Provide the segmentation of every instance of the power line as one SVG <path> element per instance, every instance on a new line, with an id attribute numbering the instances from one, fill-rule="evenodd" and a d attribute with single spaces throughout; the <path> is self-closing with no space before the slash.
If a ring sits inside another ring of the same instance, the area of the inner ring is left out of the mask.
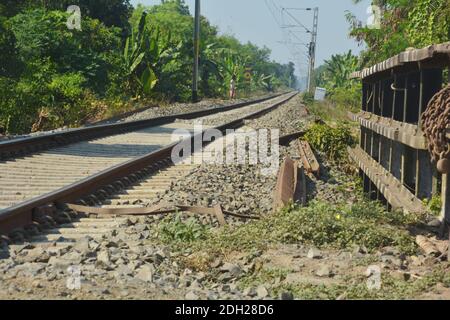
<path id="1" fill-rule="evenodd" d="M 294 16 L 289 12 L 287 8 L 282 8 L 282 12 L 286 12 L 286 14 L 290 17 L 301 27 L 308 33 L 311 33 L 311 31 L 305 26 Z"/>
<path id="2" fill-rule="evenodd" d="M 280 23 L 274 10 L 270 5 L 269 2 L 269 0 L 265 0 L 266 7 L 268 8 L 270 12 L 278 26 L 281 26 L 281 23 Z M 276 4 L 271 1 L 272 5 L 276 8 L 274 9 L 277 10 L 277 8 Z"/>
<path id="3" fill-rule="evenodd" d="M 312 31 L 308 28 L 298 19 L 294 15 L 289 12 L 289 10 L 301 10 L 318 12 L 318 8 L 284 8 L 279 6 L 272 0 L 265 0 L 265 4 L 279 28 L 281 29 L 284 41 L 279 43 L 284 44 L 292 56 L 298 67 L 298 71 L 302 74 L 305 66 L 309 66 L 306 73 L 308 73 L 308 87 L 311 91 L 311 80 L 313 71 L 310 70 L 314 68 L 315 56 L 315 43 L 317 35 L 317 31 L 316 14 L 314 17 L 313 29 Z M 309 33 L 313 36 L 310 44 L 306 44 L 302 38 L 298 34 L 301 33 Z M 299 50 L 299 47 L 303 47 L 307 49 L 309 53 Z M 308 60 L 308 64 L 302 62 L 302 56 Z M 292 29 L 298 29 L 294 32 Z"/>
<path id="4" fill-rule="evenodd" d="M 315 65 L 316 55 L 317 38 L 318 28 L 318 23 L 319 7 L 313 8 L 282 8 L 281 11 L 282 16 L 284 16 L 284 12 L 295 24 L 284 24 L 281 29 L 290 29 L 287 33 L 290 42 L 293 43 L 291 36 L 293 36 L 297 40 L 303 41 L 297 34 L 292 31 L 292 29 L 297 27 L 301 28 L 307 32 L 311 34 L 311 41 L 308 47 L 309 51 L 308 56 L 309 61 L 308 80 L 308 88 L 310 92 L 312 92 L 313 86 L 313 78 Z M 312 29 L 307 28 L 301 21 L 290 12 L 288 12 L 292 10 L 299 11 L 313 11 L 313 24 Z"/>

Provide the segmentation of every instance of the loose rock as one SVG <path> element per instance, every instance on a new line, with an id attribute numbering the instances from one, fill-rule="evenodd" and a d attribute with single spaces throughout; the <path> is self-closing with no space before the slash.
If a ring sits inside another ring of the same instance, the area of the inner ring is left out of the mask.
<path id="1" fill-rule="evenodd" d="M 310 259 L 321 259 L 323 256 L 321 252 L 321 251 L 316 248 L 311 248 L 308 252 L 307 257 Z"/>

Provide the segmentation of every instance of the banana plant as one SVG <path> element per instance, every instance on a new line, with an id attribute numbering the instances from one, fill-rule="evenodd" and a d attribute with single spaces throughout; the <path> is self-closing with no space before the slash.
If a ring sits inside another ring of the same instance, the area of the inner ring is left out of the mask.
<path id="1" fill-rule="evenodd" d="M 209 84 L 209 80 L 212 76 L 219 81 L 222 82 L 224 81 L 223 77 L 220 71 L 220 66 L 218 62 L 217 51 L 217 43 L 206 44 L 202 43 L 201 45 L 202 49 L 200 52 L 200 59 L 199 57 L 200 67 L 201 87 L 204 94 L 211 95 L 211 89 Z"/>
<path id="2" fill-rule="evenodd" d="M 273 75 L 257 74 L 253 77 L 253 82 L 255 87 L 258 89 L 258 88 L 262 88 L 270 92 L 271 91 L 273 90 L 273 86 L 272 84 L 274 76 Z"/>
<path id="3" fill-rule="evenodd" d="M 218 49 L 220 60 L 219 67 L 221 75 L 224 80 L 224 90 L 227 91 L 230 82 L 232 77 L 236 76 L 237 81 L 238 85 L 242 85 L 242 79 L 245 71 L 245 67 L 248 57 L 243 57 L 234 51 L 230 49 L 224 48 Z"/>
<path id="4" fill-rule="evenodd" d="M 349 51 L 348 53 L 342 54 L 333 55 L 330 60 L 325 60 L 325 71 L 323 75 L 327 90 L 331 93 L 337 88 L 343 88 L 347 87 L 352 84 L 348 79 L 351 73 L 358 69 L 358 58 Z"/>
<path id="5" fill-rule="evenodd" d="M 140 19 L 139 26 L 137 30 L 132 29 L 131 35 L 126 39 L 125 46 L 123 54 L 123 58 L 127 79 L 127 89 L 131 90 L 137 80 L 140 85 L 142 81 L 139 81 L 138 68 L 142 65 L 145 55 L 143 40 L 144 36 L 147 13 L 143 12 Z"/>
<path id="6" fill-rule="evenodd" d="M 174 46 L 172 42 L 170 32 L 164 37 L 158 27 L 149 26 L 147 23 L 147 12 L 144 11 L 141 16 L 137 30 L 132 30 L 131 35 L 126 39 L 123 57 L 125 67 L 128 80 L 127 87 L 132 91 L 136 84 L 138 85 L 137 95 L 141 92 L 145 94 L 150 94 L 157 84 L 162 74 L 162 67 L 171 60 L 176 59 L 178 54 L 180 45 Z"/>

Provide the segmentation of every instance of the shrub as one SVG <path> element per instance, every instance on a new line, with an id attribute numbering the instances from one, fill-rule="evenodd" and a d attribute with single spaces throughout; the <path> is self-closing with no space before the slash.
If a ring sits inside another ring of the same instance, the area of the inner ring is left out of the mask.
<path id="1" fill-rule="evenodd" d="M 65 24 L 68 15 L 63 12 L 40 9 L 32 9 L 24 11 L 9 19 L 10 35 L 16 54 L 12 55 L 19 63 L 11 60 L 11 66 L 19 65 L 13 74 L 3 63 L 0 69 L 0 78 L 4 72 L 7 77 L 0 81 L 0 91 L 2 95 L 0 102 L 0 125 L 10 133 L 26 133 L 31 131 L 51 129 L 63 126 L 78 126 L 94 112 L 92 101 L 100 99 L 107 94 L 116 94 L 121 91 L 121 66 L 116 64 L 120 56 L 116 49 L 120 46 L 120 30 L 106 27 L 97 20 L 85 16 L 82 21 L 82 31 L 70 31 Z M 0 48 L 4 48 L 4 36 L 0 40 Z"/>
<path id="2" fill-rule="evenodd" d="M 159 226 L 159 232 L 163 241 L 167 243 L 176 242 L 180 242 L 189 243 L 198 240 L 205 239 L 207 232 L 207 227 L 198 222 L 195 218 L 190 218 L 183 222 L 181 214 L 177 214 L 175 218 L 171 217 L 166 218 Z"/>
<path id="3" fill-rule="evenodd" d="M 435 216 L 439 216 L 441 214 L 442 206 L 442 199 L 440 195 L 434 195 L 430 200 L 426 199 L 425 198 L 424 203 Z"/>
<path id="4" fill-rule="evenodd" d="M 346 88 L 336 88 L 333 92 L 333 94 L 329 96 L 329 100 L 334 103 L 337 108 L 341 108 L 355 112 L 359 111 L 361 106 L 361 85 L 359 84 Z"/>
<path id="5" fill-rule="evenodd" d="M 309 105 L 313 103 L 314 101 L 314 95 L 308 92 L 305 92 L 303 95 L 303 103 L 307 105 Z"/>
<path id="6" fill-rule="evenodd" d="M 340 162 L 345 161 L 347 154 L 347 147 L 354 143 L 350 128 L 346 125 L 340 122 L 336 128 L 331 127 L 325 124 L 314 124 L 308 131 L 305 136 L 305 139 L 317 150 L 324 153 L 329 160 Z"/>

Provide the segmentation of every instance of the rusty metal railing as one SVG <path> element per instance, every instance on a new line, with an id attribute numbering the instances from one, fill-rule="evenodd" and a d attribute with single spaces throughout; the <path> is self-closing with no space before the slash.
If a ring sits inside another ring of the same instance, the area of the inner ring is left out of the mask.
<path id="1" fill-rule="evenodd" d="M 442 218 L 450 222 L 450 208 L 449 173 L 440 174 L 436 169 L 436 163 L 432 162 L 428 149 L 429 143 L 421 129 L 422 116 L 433 96 L 441 90 L 448 80 L 444 78 L 444 71 L 450 67 L 450 42 L 431 46 L 421 49 L 408 50 L 374 66 L 353 74 L 352 77 L 362 79 L 362 102 L 361 111 L 357 114 L 351 114 L 351 118 L 360 124 L 360 146 L 350 150 L 350 155 L 359 165 L 365 191 L 371 198 L 383 201 L 390 207 L 411 211 L 422 212 L 427 211 L 422 200 L 438 196 L 442 196 Z"/>

